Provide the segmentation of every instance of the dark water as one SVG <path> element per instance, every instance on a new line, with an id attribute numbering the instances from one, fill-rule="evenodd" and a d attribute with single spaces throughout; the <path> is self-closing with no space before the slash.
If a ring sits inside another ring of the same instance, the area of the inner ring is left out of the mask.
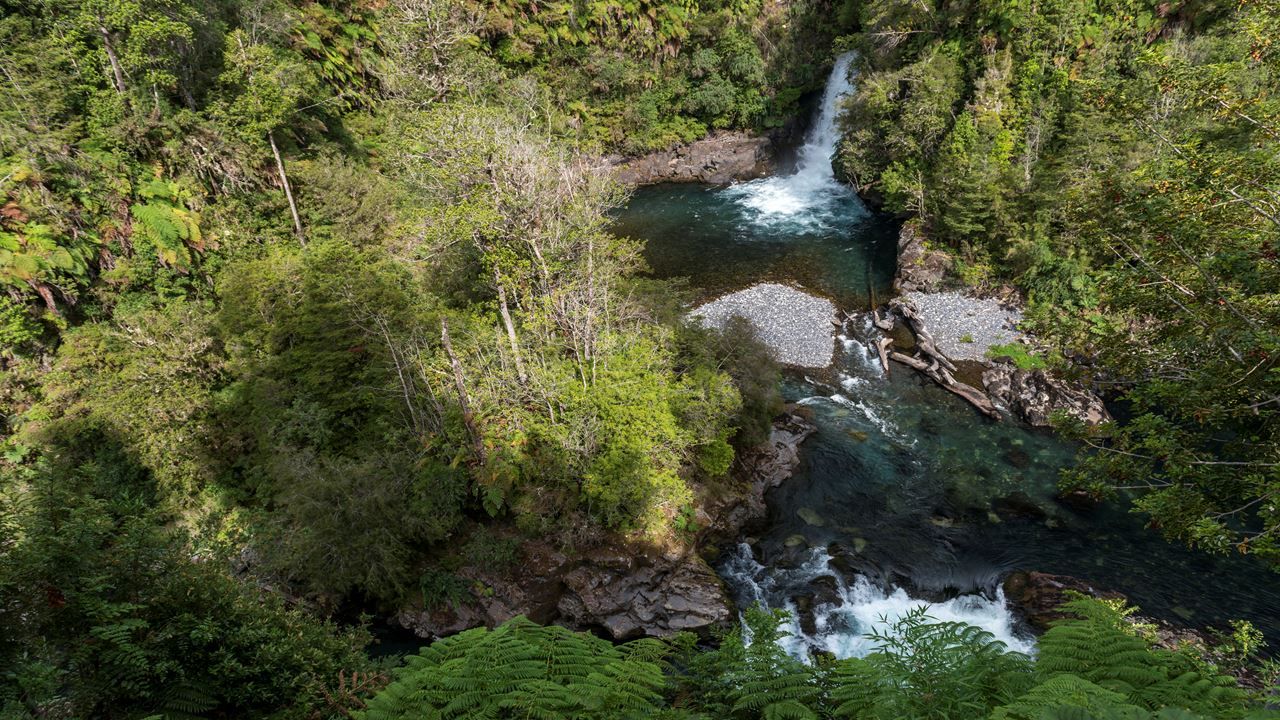
<path id="1" fill-rule="evenodd" d="M 708 297 L 734 291 L 757 282 L 772 281 L 800 285 L 836 300 L 843 309 L 869 307 L 871 293 L 881 300 L 889 292 L 896 262 L 896 225 L 887 218 L 869 213 L 846 188 L 840 188 L 847 196 L 827 206 L 837 209 L 816 221 L 809 213 L 771 216 L 747 203 L 761 198 L 738 187 L 726 189 L 695 185 L 660 185 L 639 189 L 614 227 L 615 232 L 647 241 L 646 259 L 657 277 L 689 277 L 692 286 Z"/>
<path id="2" fill-rule="evenodd" d="M 1017 647 L 1025 636 L 1013 625 L 997 586 L 1014 568 L 1068 574 L 1125 594 L 1147 614 L 1190 626 L 1207 626 L 1242 617 L 1256 624 L 1273 644 L 1280 643 L 1280 581 L 1275 573 L 1246 557 L 1213 557 L 1167 544 L 1118 504 L 1080 513 L 1053 500 L 1060 469 L 1071 465 L 1076 449 L 1049 434 L 981 417 L 963 402 L 899 366 L 885 379 L 869 346 L 870 322 L 846 326 L 833 368 L 819 373 L 789 373 L 785 394 L 813 410 L 821 430 L 802 447 L 803 464 L 795 476 L 771 494 L 769 525 L 752 543 L 728 554 L 719 569 L 740 602 L 795 608 L 795 597 L 813 593 L 813 579 L 831 575 L 831 558 L 847 572 L 837 574 L 839 602 L 818 602 L 816 630 L 793 626 L 795 651 L 818 646 L 846 656 L 866 650 L 860 636 L 883 614 L 896 614 L 924 600 L 938 602 L 935 615 L 981 624 Z M 766 279 L 788 281 L 836 298 L 843 309 L 866 308 L 870 287 L 883 302 L 894 270 L 894 224 L 867 211 L 854 195 L 827 197 L 821 223 L 806 224 L 803 217 L 773 218 L 742 199 L 762 189 L 757 182 L 724 190 L 697 186 L 665 186 L 641 190 L 616 222 L 619 231 L 646 241 L 648 262 L 659 277 L 689 277 L 707 296 L 732 291 Z"/>

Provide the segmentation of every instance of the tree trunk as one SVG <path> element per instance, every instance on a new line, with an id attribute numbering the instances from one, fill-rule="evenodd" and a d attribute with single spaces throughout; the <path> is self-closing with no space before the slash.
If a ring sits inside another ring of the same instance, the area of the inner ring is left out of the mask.
<path id="1" fill-rule="evenodd" d="M 441 337 L 443 345 L 451 363 L 456 387 L 463 416 L 463 420 L 472 443 L 474 451 L 481 465 L 486 464 L 486 455 L 482 437 L 477 428 L 467 393 L 462 366 L 454 352 L 448 331 L 447 320 L 441 317 Z"/>
<path id="2" fill-rule="evenodd" d="M 43 301 L 50 312 L 55 316 L 60 316 L 51 290 L 46 283 L 28 280 L 28 283 Z"/>
<path id="3" fill-rule="evenodd" d="M 1003 417 L 985 393 L 967 384 L 956 381 L 952 376 L 936 364 L 929 364 L 917 358 L 910 357 L 895 351 L 888 354 L 891 359 L 909 366 L 921 372 L 944 388 L 964 399 L 980 411 L 995 420 L 999 420 Z"/>
<path id="4" fill-rule="evenodd" d="M 295 231 L 300 243 L 304 248 L 307 244 L 294 198 L 286 172 L 282 157 L 274 138 L 274 132 L 268 131 L 268 137 L 291 213 Z"/>
<path id="5" fill-rule="evenodd" d="M 99 30 L 103 38 L 105 51 L 112 67 L 115 89 L 122 95 L 127 92 L 127 88 L 124 75 L 121 64 L 112 44 L 111 35 L 108 29 L 104 26 L 100 26 Z"/>
<path id="6" fill-rule="evenodd" d="M 523 361 L 517 336 L 509 310 L 506 293 L 498 272 L 495 267 L 494 276 L 499 300 L 500 312 L 508 337 L 521 385 L 526 385 L 528 378 Z"/>

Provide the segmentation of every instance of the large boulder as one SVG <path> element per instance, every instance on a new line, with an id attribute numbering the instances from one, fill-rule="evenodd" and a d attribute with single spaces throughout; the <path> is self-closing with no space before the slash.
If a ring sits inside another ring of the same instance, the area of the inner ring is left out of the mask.
<path id="1" fill-rule="evenodd" d="M 1064 603 L 1073 599 L 1072 592 L 1095 598 L 1124 599 L 1122 594 L 1100 589 L 1084 580 L 1068 576 L 1036 572 L 1018 571 L 1008 575 L 1003 584 L 1006 601 L 1019 617 L 1037 632 L 1044 632 L 1056 621 L 1067 616 L 1057 609 Z"/>
<path id="2" fill-rule="evenodd" d="M 721 131 L 692 143 L 638 157 L 610 156 L 604 162 L 609 171 L 619 182 L 629 185 L 641 185 L 665 182 L 692 182 L 712 184 L 724 184 L 763 177 L 772 170 L 775 154 L 773 143 L 769 137 L 742 132 Z"/>
<path id="3" fill-rule="evenodd" d="M 1052 413 L 1062 411 L 1088 425 L 1095 425 L 1108 421 L 1110 417 L 1102 401 L 1085 387 L 1053 377 L 1043 370 L 1023 370 L 1006 363 L 996 363 L 982 374 L 982 381 L 990 398 L 1033 426 L 1048 426 Z"/>
<path id="4" fill-rule="evenodd" d="M 475 586 L 467 601 L 430 610 L 405 608 L 395 617 L 396 623 L 424 638 L 441 638 L 476 626 L 494 627 L 520 614 L 540 623 L 559 623 L 575 629 L 604 630 L 617 641 L 644 635 L 663 637 L 682 631 L 700 631 L 729 622 L 731 606 L 719 578 L 700 556 L 688 549 L 667 550 L 616 539 L 577 556 L 568 556 L 541 542 L 526 543 L 519 574 L 513 578 L 481 568 L 465 567 L 457 573 Z"/>
<path id="5" fill-rule="evenodd" d="M 562 621 L 578 627 L 600 627 L 617 641 L 645 635 L 664 637 L 683 631 L 697 631 L 728 623 L 731 616 L 728 600 L 721 581 L 711 568 L 696 554 L 636 554 L 606 550 L 564 576 L 566 590 L 558 606 Z"/>

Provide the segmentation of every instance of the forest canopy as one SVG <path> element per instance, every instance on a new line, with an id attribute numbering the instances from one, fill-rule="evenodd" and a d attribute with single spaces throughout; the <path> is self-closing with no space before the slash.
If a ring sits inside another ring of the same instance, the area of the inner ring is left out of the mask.
<path id="1" fill-rule="evenodd" d="M 510 543 L 537 536 L 571 549 L 617 533 L 655 544 L 688 542 L 699 492 L 732 486 L 735 460 L 765 439 L 780 405 L 780 370 L 746 327 L 710 332 L 684 323 L 682 286 L 645 277 L 640 245 L 608 229 L 628 193 L 601 170 L 600 156 L 666 149 L 725 129 L 765 132 L 787 126 L 826 75 L 835 48 L 857 48 L 861 69 L 837 163 L 845 178 L 954 254 L 966 282 L 1016 284 L 1053 364 L 1103 376 L 1128 412 L 1114 425 L 1073 431 L 1088 449 L 1066 482 L 1098 496 L 1136 492 L 1136 505 L 1165 535 L 1207 549 L 1279 557 L 1280 262 L 1279 7 L 1275 2 L 896 0 L 554 0 L 0 0 L 0 718 L 458 716 L 467 708 L 585 716 L 712 717 L 1243 717 L 1252 700 L 1223 676 L 1227 666 L 1155 648 L 1107 605 L 1073 605 L 1080 618 L 1050 631 L 1036 660 L 1010 653 L 977 630 L 911 615 L 899 629 L 908 640 L 865 659 L 801 664 L 777 648 L 779 618 L 759 612 L 708 652 L 689 638 L 616 644 L 521 620 L 437 642 L 394 671 L 368 655 L 362 612 L 447 603 L 476 589 L 451 573 L 462 555 L 512 565 Z M 476 691 L 481 677 L 506 691 Z"/>

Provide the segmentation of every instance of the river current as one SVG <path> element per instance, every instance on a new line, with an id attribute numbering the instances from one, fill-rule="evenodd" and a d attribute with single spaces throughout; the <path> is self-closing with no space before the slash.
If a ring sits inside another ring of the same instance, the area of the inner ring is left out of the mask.
<path id="1" fill-rule="evenodd" d="M 769 496 L 770 515 L 762 532 L 723 552 L 716 567 L 741 608 L 756 603 L 793 611 L 787 648 L 800 657 L 819 649 L 843 657 L 864 655 L 872 647 L 863 635 L 923 603 L 934 618 L 967 622 L 988 629 L 1015 649 L 1030 650 L 1035 644 L 1010 613 L 998 586 L 1007 573 L 1019 569 L 1071 575 L 1125 594 L 1147 614 L 1185 625 L 1208 626 L 1243 617 L 1259 625 L 1273 645 L 1280 642 L 1280 595 L 1270 570 L 1245 558 L 1209 556 L 1167 544 L 1119 503 L 1081 511 L 1056 502 L 1054 490 L 1061 470 L 1072 463 L 1077 449 L 1055 437 L 1011 422 L 996 423 L 900 366 L 885 377 L 873 353 L 869 320 L 845 326 L 832 367 L 820 372 L 787 371 L 784 389 L 787 399 L 810 408 L 820 429 L 802 446 L 800 470 Z M 646 241 L 646 257 L 656 277 L 685 277 L 704 299 L 767 280 L 785 282 L 834 299 L 843 310 L 863 310 L 888 297 L 896 261 L 896 223 L 872 212 L 832 173 L 840 99 L 852 90 L 849 55 L 839 57 L 791 172 L 726 187 L 670 185 L 641 188 L 616 221 L 615 231 Z"/>

